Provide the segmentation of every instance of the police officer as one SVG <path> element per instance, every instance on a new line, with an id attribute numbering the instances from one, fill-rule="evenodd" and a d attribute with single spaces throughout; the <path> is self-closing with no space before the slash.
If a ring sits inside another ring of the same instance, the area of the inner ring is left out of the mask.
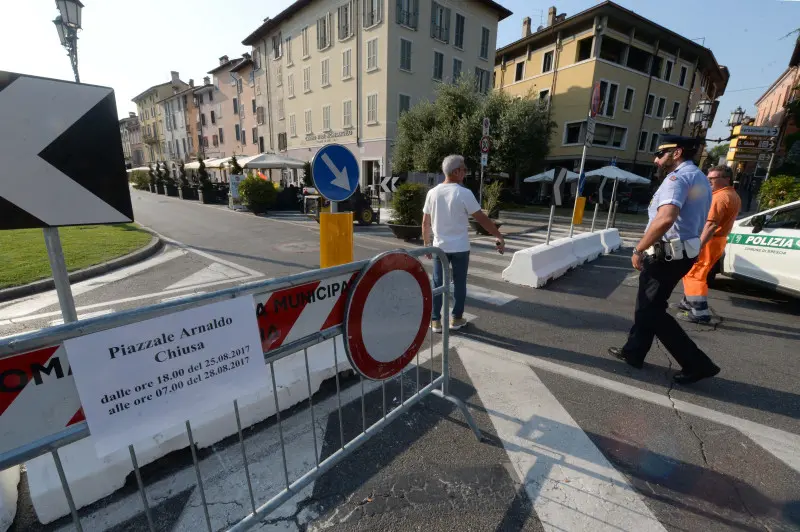
<path id="1" fill-rule="evenodd" d="M 692 161 L 699 147 L 697 139 L 664 134 L 655 156 L 655 163 L 659 169 L 659 175 L 666 175 L 653 197 L 648 210 L 649 222 L 644 235 L 633 250 L 632 266 L 640 272 L 633 327 L 624 346 L 608 348 L 609 353 L 636 368 L 641 368 L 656 336 L 683 369 L 672 377 L 678 384 L 687 384 L 716 375 L 720 370 L 692 340 L 667 311 L 669 298 L 677 283 L 690 271 L 700 251 L 700 237 L 710 208 L 712 194 L 708 180 Z"/>

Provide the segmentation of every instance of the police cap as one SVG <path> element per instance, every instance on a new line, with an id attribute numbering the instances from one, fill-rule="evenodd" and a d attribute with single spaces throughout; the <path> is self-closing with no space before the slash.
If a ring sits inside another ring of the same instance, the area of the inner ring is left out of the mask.
<path id="1" fill-rule="evenodd" d="M 666 134 L 661 136 L 659 145 L 657 151 L 658 151 L 676 148 L 682 148 L 688 151 L 696 151 L 700 145 L 700 140 L 694 137 L 690 137 L 675 135 L 668 135 Z"/>

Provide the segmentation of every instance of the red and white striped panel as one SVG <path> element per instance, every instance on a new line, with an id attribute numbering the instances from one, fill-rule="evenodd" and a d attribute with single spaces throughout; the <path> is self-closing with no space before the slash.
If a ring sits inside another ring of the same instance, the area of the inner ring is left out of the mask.
<path id="1" fill-rule="evenodd" d="M 84 420 L 79 398 L 63 345 L 59 345 L 0 359 L 0 452 L 5 452 L 57 432 L 70 425 Z"/>
<path id="2" fill-rule="evenodd" d="M 354 281 L 358 274 L 352 273 L 269 293 L 255 295 L 254 300 L 256 307 L 257 320 L 264 353 L 314 333 L 343 323 L 347 289 Z"/>

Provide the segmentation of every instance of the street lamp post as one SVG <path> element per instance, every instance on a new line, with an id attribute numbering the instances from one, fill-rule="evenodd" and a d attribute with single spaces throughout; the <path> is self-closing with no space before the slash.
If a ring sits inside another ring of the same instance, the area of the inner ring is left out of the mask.
<path id="1" fill-rule="evenodd" d="M 68 323 L 77 321 L 76 307 L 70 285 L 61 242 L 58 227 L 48 227 L 43 229 L 43 233 L 54 282 L 64 322 Z M 81 28 L 81 11 L 84 5 L 78 0 L 55 0 L 60 14 L 54 21 L 61 43 L 67 51 L 71 61 L 76 82 L 80 82 L 78 70 L 77 47 L 77 33 Z M 74 517 L 77 522 L 77 513 L 72 502 L 71 495 L 68 494 L 68 501 Z"/>
<path id="2" fill-rule="evenodd" d="M 675 123 L 675 118 L 671 115 L 667 115 L 669 116 L 665 117 L 662 123 L 662 129 L 665 133 L 669 133 L 674 127 Z"/>
<path id="3" fill-rule="evenodd" d="M 81 28 L 82 8 L 85 6 L 78 0 L 56 0 L 56 4 L 59 10 L 59 14 L 54 21 L 62 46 L 66 49 L 72 65 L 75 81 L 80 82 L 78 67 L 77 44 L 77 33 Z"/>

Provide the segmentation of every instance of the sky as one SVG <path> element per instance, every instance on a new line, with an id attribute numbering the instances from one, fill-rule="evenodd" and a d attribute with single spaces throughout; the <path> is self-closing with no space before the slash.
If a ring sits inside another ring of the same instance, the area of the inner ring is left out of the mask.
<path id="1" fill-rule="evenodd" d="M 191 0 L 82 0 L 84 4 L 82 27 L 78 41 L 80 75 L 82 82 L 114 87 L 120 118 L 135 110 L 132 98 L 149 87 L 169 80 L 171 70 L 178 71 L 183 82 L 193 78 L 198 85 L 222 55 L 237 56 L 248 51 L 240 42 L 261 24 L 265 17 L 274 17 L 294 0 Z M 617 0 L 619 4 L 685 37 L 696 40 L 712 50 L 719 64 L 729 67 L 731 78 L 708 138 L 728 137 L 726 122 L 731 111 L 740 105 L 750 116 L 755 116 L 755 102 L 787 67 L 795 37 L 786 35 L 800 26 L 800 0 Z M 73 80 L 71 66 L 52 22 L 58 12 L 53 0 L 0 0 L 0 11 L 6 15 L 0 38 L 0 70 Z M 555 4 L 558 12 L 570 16 L 598 4 L 601 0 L 495 0 L 515 13 L 499 24 L 497 48 L 521 38 L 522 18 L 530 15 L 534 28 L 546 20 L 548 7 Z"/>

